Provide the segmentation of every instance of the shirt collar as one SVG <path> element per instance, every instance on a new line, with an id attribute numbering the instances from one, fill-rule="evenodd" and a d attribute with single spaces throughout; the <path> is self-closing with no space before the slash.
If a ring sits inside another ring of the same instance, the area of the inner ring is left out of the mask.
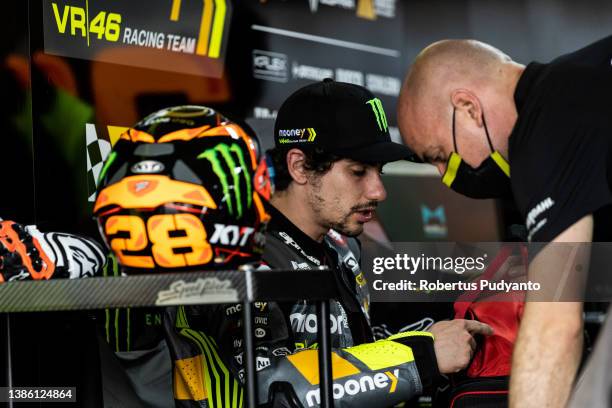
<path id="1" fill-rule="evenodd" d="M 271 218 L 267 226 L 268 232 L 276 234 L 280 232 L 284 232 L 290 236 L 307 254 L 315 257 L 320 260 L 323 260 L 325 256 L 325 248 L 323 244 L 316 241 L 311 238 L 290 221 L 286 216 L 272 205 L 266 202 L 266 208 L 271 216 Z"/>
<path id="2" fill-rule="evenodd" d="M 546 66 L 547 65 L 535 62 L 533 62 L 527 65 L 520 77 L 514 93 L 514 100 L 519 115 L 527 100 L 530 92 L 534 87 L 541 74 Z"/>

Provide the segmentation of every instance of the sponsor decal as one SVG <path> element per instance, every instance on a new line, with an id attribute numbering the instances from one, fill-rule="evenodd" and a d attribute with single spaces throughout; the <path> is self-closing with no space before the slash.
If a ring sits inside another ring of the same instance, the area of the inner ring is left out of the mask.
<path id="1" fill-rule="evenodd" d="M 313 13 L 317 11 L 319 4 L 329 6 L 339 7 L 352 10 L 355 9 L 355 0 L 309 0 L 310 9 Z"/>
<path id="2" fill-rule="evenodd" d="M 144 160 L 134 164 L 131 168 L 132 173 L 141 174 L 150 174 L 159 173 L 163 171 L 165 167 L 161 162 L 153 160 Z"/>
<path id="3" fill-rule="evenodd" d="M 162 318 L 161 314 L 158 313 L 154 314 L 149 313 L 145 314 L 145 324 L 148 326 L 161 326 L 162 324 Z"/>
<path id="4" fill-rule="evenodd" d="M 545 212 L 554 206 L 555 203 L 550 196 L 541 201 L 535 206 L 527 213 L 526 222 L 526 228 L 529 230 L 528 239 L 530 241 L 534 234 L 544 226 L 547 222 L 547 218 L 542 219 L 536 223 L 537 218 Z"/>
<path id="5" fill-rule="evenodd" d="M 352 253 L 349 252 L 344 259 L 344 263 L 345 263 L 347 267 L 351 269 L 351 271 L 356 272 L 359 270 L 359 264 L 355 257 Z"/>
<path id="6" fill-rule="evenodd" d="M 256 357 L 256 370 L 259 371 L 268 367 L 271 365 L 271 362 L 269 358 L 265 357 Z"/>
<path id="7" fill-rule="evenodd" d="M 25 280 L 32 276 L 31 275 L 30 273 L 25 271 L 26 270 L 22 270 L 22 271 L 15 275 L 11 276 L 8 280 L 9 282 L 14 281 Z"/>
<path id="8" fill-rule="evenodd" d="M 133 189 L 134 192 L 137 193 L 141 192 L 145 190 L 149 187 L 150 183 L 150 181 L 145 181 L 140 181 L 134 184 Z"/>
<path id="9" fill-rule="evenodd" d="M 317 319 L 316 314 L 293 313 L 290 316 L 291 325 L 295 333 L 317 333 Z M 330 332 L 333 334 L 342 334 L 342 328 L 347 326 L 346 316 L 342 315 L 336 315 L 330 314 Z"/>
<path id="10" fill-rule="evenodd" d="M 387 120 L 382 103 L 379 98 L 374 98 L 367 101 L 366 104 L 369 104 L 375 116 L 377 124 L 380 130 L 384 132 L 388 131 L 388 125 Z"/>
<path id="11" fill-rule="evenodd" d="M 441 205 L 432 210 L 427 205 L 421 205 L 421 213 L 423 225 L 423 231 L 426 237 L 431 238 L 445 238 L 448 234 L 446 216 L 444 207 Z"/>
<path id="12" fill-rule="evenodd" d="M 255 324 L 266 325 L 268 324 L 268 318 L 266 317 L 265 317 L 258 316 L 254 317 L 254 322 Z"/>
<path id="13" fill-rule="evenodd" d="M 253 112 L 253 114 L 254 118 L 259 119 L 276 119 L 278 111 L 276 110 L 272 110 L 266 107 L 255 106 Z"/>
<path id="14" fill-rule="evenodd" d="M 363 287 L 365 286 L 367 282 L 363 273 L 364 272 L 360 272 L 356 277 L 356 281 L 359 287 Z"/>
<path id="15" fill-rule="evenodd" d="M 279 53 L 261 50 L 253 50 L 252 54 L 253 60 L 253 76 L 258 79 L 279 82 L 287 82 L 288 78 L 288 59 L 286 54 Z"/>
<path id="16" fill-rule="evenodd" d="M 277 357 L 281 357 L 286 356 L 291 354 L 291 351 L 286 347 L 282 347 L 275 349 L 272 351 L 272 355 Z"/>
<path id="17" fill-rule="evenodd" d="M 242 311 L 242 306 L 241 304 L 237 304 L 226 308 L 226 310 L 225 311 L 227 316 L 229 316 Z"/>
<path id="18" fill-rule="evenodd" d="M 285 232 L 279 232 L 278 234 L 283 240 L 286 245 L 295 248 L 299 253 L 305 257 L 310 261 L 316 265 L 320 267 L 321 261 L 315 257 L 309 255 L 304 252 L 303 250 L 297 243 L 294 239 Z"/>
<path id="19" fill-rule="evenodd" d="M 256 370 L 259 371 L 271 365 L 271 362 L 269 358 L 265 357 L 256 357 Z M 238 365 L 242 365 L 243 363 L 243 357 L 244 353 L 242 352 L 239 354 L 234 356 L 235 359 Z"/>
<path id="20" fill-rule="evenodd" d="M 215 244 L 238 246 L 242 247 L 246 245 L 249 239 L 255 230 L 251 227 L 242 227 L 234 225 L 228 225 L 216 223 L 214 225 L 215 229 L 209 241 L 210 243 Z"/>
<path id="21" fill-rule="evenodd" d="M 321 81 L 326 78 L 334 78 L 334 73 L 333 69 L 317 67 L 309 65 L 303 65 L 293 61 L 292 68 L 292 77 L 295 79 L 304 79 L 314 81 Z"/>
<path id="22" fill-rule="evenodd" d="M 255 337 L 260 338 L 262 338 L 266 336 L 266 330 L 265 330 L 262 328 L 256 328 L 254 332 Z"/>
<path id="23" fill-rule="evenodd" d="M 396 0 L 373 0 L 375 12 L 375 17 L 395 18 L 396 14 Z M 361 0 L 361 3 L 365 3 L 372 0 Z M 364 19 L 369 17 L 363 16 Z"/>
<path id="24" fill-rule="evenodd" d="M 333 399 L 338 400 L 347 396 L 352 396 L 369 392 L 388 389 L 390 394 L 396 391 L 400 375 L 398 368 L 391 371 L 387 371 L 353 377 L 343 382 L 337 381 L 333 382 Z M 320 391 L 318 387 L 315 389 L 311 390 L 306 393 L 306 401 L 309 408 L 320 404 Z"/>
<path id="25" fill-rule="evenodd" d="M 226 316 L 230 316 L 234 314 L 242 311 L 242 304 L 237 304 L 233 305 L 225 309 L 226 315 Z M 261 312 L 263 312 L 266 308 L 268 303 L 266 302 L 256 302 L 252 305 Z"/>
<path id="26" fill-rule="evenodd" d="M 219 77 L 223 74 L 223 67 L 218 61 L 223 61 L 227 42 L 227 34 L 232 12 L 232 4 L 226 0 L 207 0 L 203 2 L 183 2 L 179 0 L 151 0 L 146 3 L 146 13 L 138 3 L 115 0 L 87 0 L 86 2 L 74 0 L 43 0 L 43 29 L 45 53 L 49 54 L 149 68 L 159 69 L 158 58 L 145 58 L 134 52 L 134 58 L 114 50 L 128 46 L 133 49 L 146 50 L 154 50 L 165 58 L 175 58 L 175 54 L 186 54 L 199 59 L 200 63 L 189 64 L 181 63 L 167 63 L 167 69 L 186 73 Z"/>
<path id="27" fill-rule="evenodd" d="M 186 282 L 182 279 L 171 283 L 169 289 L 158 292 L 157 298 L 155 304 L 160 306 L 165 305 L 182 305 L 199 304 L 222 303 L 233 303 L 238 301 L 238 292 L 233 288 L 231 280 L 221 280 L 217 278 L 199 278 L 193 282 Z"/>
<path id="28" fill-rule="evenodd" d="M 256 352 L 268 353 L 267 352 L 269 351 L 269 347 L 263 346 L 259 346 L 255 348 Z"/>
<path id="29" fill-rule="evenodd" d="M 243 203 L 249 209 L 252 204 L 252 184 L 250 170 L 245 159 L 243 151 L 238 144 L 227 144 L 223 143 L 217 145 L 213 148 L 206 150 L 197 156 L 198 159 L 205 159 L 209 161 L 214 172 L 220 180 L 225 198 L 225 202 L 231 215 L 241 218 L 244 213 Z M 242 178 L 246 187 L 246 192 L 243 193 L 240 181 Z M 231 171 L 231 180 L 229 180 L 229 176 L 223 166 Z"/>
<path id="30" fill-rule="evenodd" d="M 401 87 L 401 79 L 394 77 L 381 75 L 368 73 L 366 76 L 366 86 L 371 92 L 380 94 L 384 95 L 395 96 L 395 97 L 399 96 L 400 91 Z"/>
<path id="31" fill-rule="evenodd" d="M 310 9 L 313 14 L 319 11 L 319 5 L 342 8 L 348 10 L 356 10 L 356 15 L 357 17 L 369 20 L 374 20 L 378 17 L 393 18 L 396 16 L 396 0 L 308 0 Z"/>
<path id="32" fill-rule="evenodd" d="M 317 134 L 314 128 L 307 128 L 299 129 L 280 129 L 278 132 L 278 140 L 280 144 L 301 143 L 314 142 L 316 138 Z"/>
<path id="33" fill-rule="evenodd" d="M 336 68 L 335 74 L 335 80 L 341 82 L 351 83 L 357 85 L 364 86 L 364 74 L 360 71 L 353 70 L 342 68 Z"/>
<path id="34" fill-rule="evenodd" d="M 309 270 L 313 268 L 306 262 L 301 262 L 291 261 L 292 267 L 295 270 Z"/>

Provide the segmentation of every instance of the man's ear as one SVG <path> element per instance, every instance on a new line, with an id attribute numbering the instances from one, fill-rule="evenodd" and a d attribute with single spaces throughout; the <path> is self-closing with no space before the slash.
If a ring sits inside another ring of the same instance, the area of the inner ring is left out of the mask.
<path id="1" fill-rule="evenodd" d="M 467 113 L 471 119 L 475 121 L 479 127 L 483 127 L 482 110 L 481 103 L 474 93 L 466 89 L 457 89 L 452 91 L 451 96 L 451 102 L 455 109 L 460 112 Z"/>
<path id="2" fill-rule="evenodd" d="M 307 168 L 306 170 L 305 163 L 306 158 L 303 151 L 294 148 L 289 150 L 286 155 L 287 167 L 288 171 L 292 178 L 294 182 L 300 185 L 303 185 L 307 183 L 308 179 Z"/>

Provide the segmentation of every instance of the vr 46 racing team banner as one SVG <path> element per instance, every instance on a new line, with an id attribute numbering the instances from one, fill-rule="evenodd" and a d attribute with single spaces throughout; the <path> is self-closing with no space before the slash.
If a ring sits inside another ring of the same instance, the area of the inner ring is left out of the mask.
<path id="1" fill-rule="evenodd" d="M 214 77 L 222 75 L 232 8 L 229 0 L 148 0 L 144 2 L 113 0 L 42 0 L 45 53 L 85 59 Z M 171 58 L 178 54 L 186 54 L 189 58 Z"/>

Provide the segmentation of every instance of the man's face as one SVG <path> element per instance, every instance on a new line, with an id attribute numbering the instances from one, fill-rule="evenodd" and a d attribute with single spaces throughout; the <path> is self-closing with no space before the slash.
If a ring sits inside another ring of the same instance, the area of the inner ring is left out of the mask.
<path id="1" fill-rule="evenodd" d="M 448 159 L 455 149 L 453 141 L 452 127 L 452 105 L 443 118 L 427 115 L 418 115 L 408 110 L 400 111 L 399 125 L 404 141 L 420 158 L 436 167 L 441 176 L 445 173 Z M 478 167 L 491 153 L 488 145 L 484 128 L 465 111 L 457 110 L 455 116 L 455 134 L 457 146 L 457 151 L 465 162 L 473 167 Z"/>
<path id="2" fill-rule="evenodd" d="M 377 205 L 387 197 L 381 178 L 382 165 L 363 164 L 349 159 L 343 159 L 334 163 L 329 171 L 322 175 L 313 174 L 309 180 L 309 189 L 308 198 L 310 207 L 317 216 L 317 222 L 325 228 L 331 228 L 344 235 L 351 236 L 359 235 L 363 230 L 363 225 L 372 219 Z"/>

